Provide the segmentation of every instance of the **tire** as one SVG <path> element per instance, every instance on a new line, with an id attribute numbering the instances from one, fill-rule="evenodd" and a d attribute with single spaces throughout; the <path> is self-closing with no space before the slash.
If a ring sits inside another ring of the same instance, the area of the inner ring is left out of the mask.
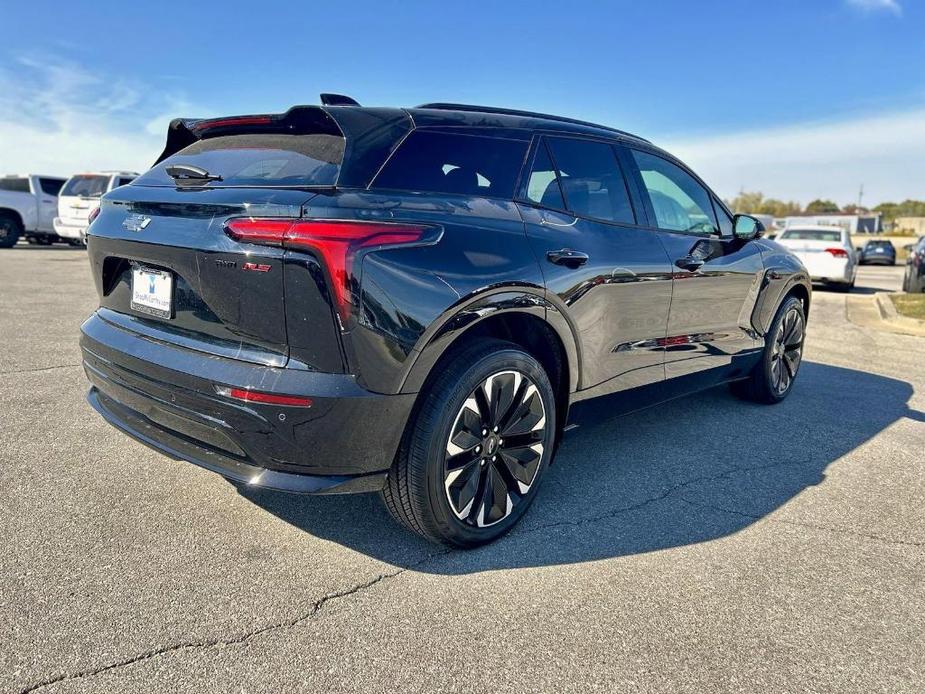
<path id="1" fill-rule="evenodd" d="M 18 219 L 9 214 L 0 214 L 0 248 L 11 248 L 15 246 L 24 231 L 21 224 Z"/>
<path id="2" fill-rule="evenodd" d="M 381 495 L 391 515 L 404 526 L 433 542 L 468 548 L 491 542 L 511 529 L 532 503 L 553 453 L 556 426 L 555 393 L 547 375 L 538 361 L 515 344 L 494 339 L 479 339 L 455 352 L 433 372 L 437 374 L 422 392 Z"/>
<path id="3" fill-rule="evenodd" d="M 760 360 L 747 379 L 730 384 L 731 391 L 741 398 L 765 404 L 776 404 L 784 400 L 789 394 L 797 377 L 802 358 L 805 335 L 805 315 L 802 302 L 798 298 L 791 296 L 784 301 L 778 310 L 765 338 L 766 343 Z"/>

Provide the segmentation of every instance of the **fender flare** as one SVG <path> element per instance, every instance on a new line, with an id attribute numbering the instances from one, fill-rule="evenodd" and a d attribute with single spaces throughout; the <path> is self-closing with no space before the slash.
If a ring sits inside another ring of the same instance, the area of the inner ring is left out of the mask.
<path id="1" fill-rule="evenodd" d="M 556 335 L 563 345 L 569 369 L 569 392 L 575 392 L 580 386 L 581 353 L 577 330 L 563 312 L 547 300 L 545 290 L 541 287 L 525 286 L 512 287 L 507 286 L 493 288 L 465 298 L 448 309 L 422 333 L 408 360 L 408 365 L 401 375 L 399 393 L 418 393 L 434 366 L 450 347 L 477 325 L 490 318 L 505 314 L 526 314 L 542 320 Z"/>

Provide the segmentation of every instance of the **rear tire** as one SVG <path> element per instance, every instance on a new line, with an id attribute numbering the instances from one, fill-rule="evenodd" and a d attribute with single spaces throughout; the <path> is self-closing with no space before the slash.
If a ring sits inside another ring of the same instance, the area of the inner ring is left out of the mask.
<path id="1" fill-rule="evenodd" d="M 18 219 L 11 215 L 6 213 L 0 213 L 0 248 L 11 248 L 15 246 L 24 231 L 21 224 Z"/>
<path id="2" fill-rule="evenodd" d="M 780 307 L 765 337 L 765 347 L 762 353 L 761 359 L 747 379 L 731 383 L 730 388 L 735 395 L 741 398 L 765 404 L 775 404 L 784 400 L 791 391 L 801 363 L 805 338 L 805 315 L 802 301 L 792 296 L 786 299 Z"/>
<path id="3" fill-rule="evenodd" d="M 422 390 L 415 413 L 410 420 L 398 454 L 380 496 L 393 517 L 404 526 L 431 541 L 462 547 L 475 547 L 492 541 L 509 531 L 532 503 L 553 453 L 556 426 L 555 393 L 547 375 L 538 361 L 515 344 L 494 339 L 481 339 L 455 352 L 436 372 L 437 376 Z"/>

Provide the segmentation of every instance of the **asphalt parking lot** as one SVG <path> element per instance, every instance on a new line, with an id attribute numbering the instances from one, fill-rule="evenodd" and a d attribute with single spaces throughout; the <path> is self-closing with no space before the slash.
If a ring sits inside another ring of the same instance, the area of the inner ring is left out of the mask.
<path id="1" fill-rule="evenodd" d="M 445 551 L 416 539 L 392 523 L 375 496 L 305 498 L 239 489 L 202 469 L 162 457 L 107 426 L 84 402 L 85 385 L 77 345 L 77 327 L 96 305 L 85 254 L 82 250 L 21 247 L 0 253 L 0 372 L 0 528 L 0 690 L 13 692 L 523 691 L 923 691 L 925 675 L 925 338 L 891 334 L 848 322 L 845 295 L 816 290 L 809 322 L 806 360 L 791 398 L 774 408 L 741 403 L 720 389 L 569 433 L 536 503 L 515 532 L 492 546 L 471 552 Z M 862 268 L 855 300 L 877 289 L 898 289 L 902 268 Z"/>

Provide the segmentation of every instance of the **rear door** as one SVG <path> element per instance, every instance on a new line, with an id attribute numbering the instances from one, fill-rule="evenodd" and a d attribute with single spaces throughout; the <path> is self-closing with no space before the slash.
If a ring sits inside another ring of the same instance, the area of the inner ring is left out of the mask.
<path id="1" fill-rule="evenodd" d="M 558 297 L 560 306 L 579 336 L 582 359 L 581 388 L 594 388 L 594 396 L 663 381 L 663 340 L 665 336 L 671 293 L 671 266 L 656 233 L 644 228 L 645 213 L 634 188 L 628 184 L 613 143 L 574 137 L 544 136 L 535 143 L 531 169 L 522 189 L 520 207 L 530 242 L 543 270 L 547 290 Z"/>
<path id="2" fill-rule="evenodd" d="M 731 217 L 714 196 L 690 173 L 673 162 L 654 153 L 630 148 L 633 173 L 644 196 L 648 211 L 673 267 L 673 286 L 666 341 L 665 362 L 666 377 L 670 379 L 730 365 L 734 357 L 760 348 L 763 344 L 752 327 L 751 318 L 763 278 L 764 268 L 758 244 L 733 238 Z"/>

